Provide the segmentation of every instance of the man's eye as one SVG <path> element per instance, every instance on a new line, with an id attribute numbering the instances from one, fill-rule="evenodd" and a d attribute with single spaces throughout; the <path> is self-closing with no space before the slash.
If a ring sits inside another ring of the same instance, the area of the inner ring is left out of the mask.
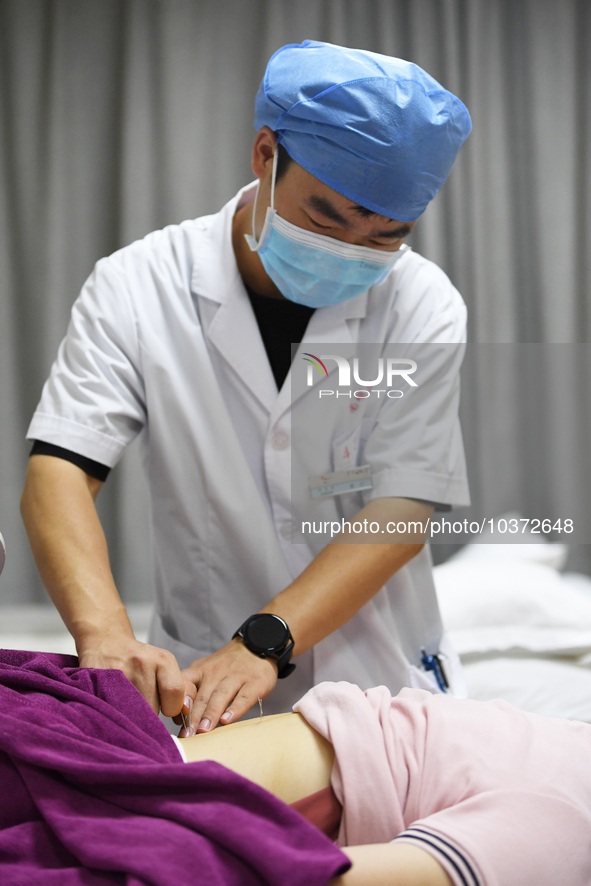
<path id="1" fill-rule="evenodd" d="M 326 230 L 330 230 L 332 226 L 328 225 L 324 225 L 320 223 L 311 217 L 309 215 L 308 217 L 312 223 L 313 224 L 317 227 Z"/>
<path id="2" fill-rule="evenodd" d="M 404 239 L 404 237 L 400 237 L 392 240 L 385 241 L 381 240 L 375 240 L 369 241 L 374 245 L 379 247 L 386 248 L 394 245 Z"/>

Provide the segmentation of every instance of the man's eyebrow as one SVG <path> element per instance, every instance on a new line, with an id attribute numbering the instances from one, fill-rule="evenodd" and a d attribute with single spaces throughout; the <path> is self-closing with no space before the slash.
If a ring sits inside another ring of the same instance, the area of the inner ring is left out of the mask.
<path id="1" fill-rule="evenodd" d="M 306 201 L 310 206 L 323 215 L 345 228 L 349 228 L 350 224 L 333 205 L 327 198 L 319 195 L 311 195 Z M 404 223 L 395 228 L 384 230 L 376 233 L 371 236 L 375 239 L 380 239 L 384 238 L 395 239 L 401 239 L 407 236 L 411 232 L 412 228 L 408 223 Z M 377 214 L 361 206 L 355 206 L 354 211 L 359 214 L 368 217 Z"/>

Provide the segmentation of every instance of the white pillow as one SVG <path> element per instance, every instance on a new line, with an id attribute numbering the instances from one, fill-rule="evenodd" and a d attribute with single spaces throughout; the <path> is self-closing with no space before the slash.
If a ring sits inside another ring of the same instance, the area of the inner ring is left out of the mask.
<path id="1" fill-rule="evenodd" d="M 521 515 L 516 512 L 509 512 L 494 519 L 494 525 L 497 531 L 493 532 L 488 525 L 485 531 L 477 536 L 478 541 L 470 542 L 453 555 L 449 560 L 487 559 L 502 560 L 521 560 L 539 563 L 559 569 L 564 567 L 568 554 L 568 545 L 550 542 L 541 534 L 532 531 L 529 527 L 525 527 L 525 531 L 521 532 L 522 524 L 518 522 L 520 529 L 518 534 L 502 533 L 498 532 L 499 521 L 505 520 L 510 525 L 509 521 L 514 520 L 521 521 Z"/>
<path id="2" fill-rule="evenodd" d="M 477 557 L 452 559 L 434 569 L 434 577 L 444 626 L 459 655 L 516 650 L 540 653 L 578 655 L 591 650 L 591 597 L 564 579 L 551 567 L 538 563 L 516 560 L 498 560 Z"/>

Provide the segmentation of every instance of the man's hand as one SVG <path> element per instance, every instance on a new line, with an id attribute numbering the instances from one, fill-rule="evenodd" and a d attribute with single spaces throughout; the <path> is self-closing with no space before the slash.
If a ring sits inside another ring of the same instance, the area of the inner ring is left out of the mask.
<path id="1" fill-rule="evenodd" d="M 261 698 L 265 698 L 272 692 L 277 680 L 277 665 L 270 659 L 259 658 L 247 649 L 239 639 L 235 639 L 213 654 L 198 660 L 182 672 L 184 679 L 193 686 L 194 698 L 188 734 L 208 732 L 220 724 L 225 725 L 240 718 Z"/>
<path id="2" fill-rule="evenodd" d="M 370 543 L 376 536 L 367 532 L 358 542 L 358 535 L 342 534 L 322 550 L 298 578 L 260 611 L 280 615 L 288 625 L 295 642 L 293 657 L 301 654 L 348 621 L 369 600 L 374 596 L 391 576 L 421 550 L 433 507 L 429 505 L 406 499 L 391 498 L 374 500 L 357 514 L 355 520 L 377 521 L 385 526 L 388 521 L 419 521 L 422 529 L 403 536 L 387 535 L 388 543 Z M 214 728 L 237 720 L 261 698 L 267 697 L 274 688 L 277 678 L 277 666 L 272 660 L 259 658 L 249 651 L 239 639 L 235 639 L 214 654 L 198 660 L 182 673 L 196 689 L 190 728 L 198 732 L 207 732 Z"/>
<path id="3" fill-rule="evenodd" d="M 81 667 L 85 667 L 121 670 L 147 701 L 157 715 L 161 709 L 164 716 L 175 717 L 181 710 L 189 716 L 195 687 L 184 679 L 175 657 L 169 651 L 140 642 L 133 637 L 116 635 L 108 638 L 79 651 L 79 662 Z"/>
<path id="4" fill-rule="evenodd" d="M 29 461 L 21 508 L 33 553 L 45 586 L 75 641 L 81 666 L 121 670 L 143 695 L 156 713 L 162 708 L 164 715 L 175 716 L 182 709 L 188 716 L 195 686 L 185 682 L 175 658 L 167 651 L 141 643 L 135 639 L 126 611 L 121 601 L 111 572 L 106 542 L 94 503 L 102 484 L 70 462 L 53 456 L 33 455 Z"/>

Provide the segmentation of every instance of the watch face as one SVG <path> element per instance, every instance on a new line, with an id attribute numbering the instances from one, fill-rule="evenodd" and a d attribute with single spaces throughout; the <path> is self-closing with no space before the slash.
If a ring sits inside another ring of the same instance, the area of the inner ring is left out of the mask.
<path id="1" fill-rule="evenodd" d="M 244 632 L 246 638 L 253 651 L 261 653 L 282 650 L 287 644 L 289 637 L 289 631 L 282 619 L 271 614 L 264 613 L 253 616 L 249 621 Z"/>

